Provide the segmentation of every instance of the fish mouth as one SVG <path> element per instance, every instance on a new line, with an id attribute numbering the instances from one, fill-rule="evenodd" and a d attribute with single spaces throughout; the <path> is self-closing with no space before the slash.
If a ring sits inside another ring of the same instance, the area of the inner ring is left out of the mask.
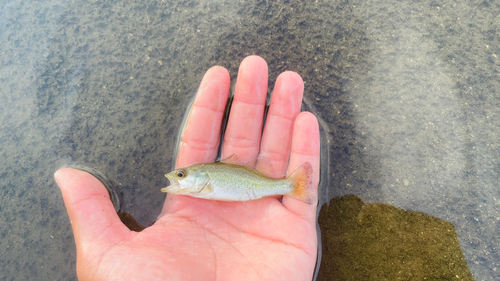
<path id="1" fill-rule="evenodd" d="M 174 190 L 179 187 L 179 182 L 175 179 L 169 174 L 166 174 L 165 176 L 169 181 L 170 182 L 169 186 L 162 188 L 161 187 L 161 192 L 170 192 Z"/>

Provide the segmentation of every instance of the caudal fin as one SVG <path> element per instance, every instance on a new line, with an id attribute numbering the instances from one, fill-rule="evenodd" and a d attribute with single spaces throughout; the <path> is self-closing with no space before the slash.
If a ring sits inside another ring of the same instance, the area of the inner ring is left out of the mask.
<path id="1" fill-rule="evenodd" d="M 294 188 L 292 192 L 285 195 L 287 195 L 307 203 L 310 204 L 314 204 L 317 199 L 314 191 L 313 184 L 313 171 L 312 166 L 309 162 L 305 162 L 295 170 L 289 178 L 293 183 Z"/>

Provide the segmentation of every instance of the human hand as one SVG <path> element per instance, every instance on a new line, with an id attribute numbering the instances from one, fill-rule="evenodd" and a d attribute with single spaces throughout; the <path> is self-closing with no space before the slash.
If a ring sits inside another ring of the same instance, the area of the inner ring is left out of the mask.
<path id="1" fill-rule="evenodd" d="M 86 172 L 67 168 L 56 171 L 55 178 L 61 190 L 73 228 L 77 249 L 77 276 L 82 280 L 311 280 L 317 256 L 316 216 L 316 204 L 311 205 L 287 196 L 280 197 L 270 197 L 244 202 L 222 202 L 169 194 L 158 220 L 151 226 L 140 232 L 131 231 L 121 222 L 111 202 L 107 191 L 101 182 Z M 300 111 L 303 92 L 303 82 L 299 75 L 293 72 L 282 73 L 277 79 L 263 133 L 262 128 L 267 89 L 267 65 L 261 57 L 249 56 L 241 63 L 237 80 L 232 107 L 222 146 L 222 158 L 235 154 L 243 162 L 262 159 L 273 167 L 272 172 L 259 171 L 271 177 L 281 178 L 290 174 L 304 162 L 310 162 L 313 168 L 315 190 L 319 181 L 319 130 L 317 120 L 313 114 Z M 219 144 L 221 125 L 230 85 L 227 69 L 217 66 L 207 70 L 199 88 L 182 137 L 177 160 L 177 167 L 215 161 Z"/>

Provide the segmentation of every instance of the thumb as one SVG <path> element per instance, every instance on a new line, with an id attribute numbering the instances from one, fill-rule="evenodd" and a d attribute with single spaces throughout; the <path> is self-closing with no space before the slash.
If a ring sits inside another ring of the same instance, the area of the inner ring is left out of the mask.
<path id="1" fill-rule="evenodd" d="M 79 170 L 68 168 L 57 170 L 54 176 L 56 181 L 61 191 L 68 214 L 71 221 L 78 253 L 84 255 L 90 251 L 99 248 L 105 251 L 108 245 L 118 243 L 128 238 L 131 234 L 130 230 L 121 222 L 110 199 L 108 192 L 101 182 L 89 173 Z M 91 247 L 97 244 L 101 247 Z"/>

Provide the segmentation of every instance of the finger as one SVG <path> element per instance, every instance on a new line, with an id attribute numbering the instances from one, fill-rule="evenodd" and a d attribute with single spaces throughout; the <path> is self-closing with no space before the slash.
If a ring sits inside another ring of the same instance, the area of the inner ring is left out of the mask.
<path id="1" fill-rule="evenodd" d="M 235 153 L 242 162 L 247 162 L 256 158 L 259 151 L 261 136 L 264 112 L 267 93 L 268 69 L 266 62 L 261 57 L 255 56 L 249 56 L 243 60 L 240 66 L 235 89 L 235 93 L 227 126 L 222 149 L 222 158 L 226 158 Z"/>
<path id="2" fill-rule="evenodd" d="M 177 167 L 184 167 L 198 163 L 214 162 L 217 155 L 220 138 L 221 126 L 226 104 L 228 98 L 230 83 L 230 79 L 228 71 L 224 68 L 220 66 L 216 66 L 209 69 L 204 76 L 200 85 L 187 121 L 185 130 L 181 138 L 177 160 Z"/>
<path id="3" fill-rule="evenodd" d="M 287 175 L 289 175 L 295 171 L 301 164 L 308 162 L 312 165 L 313 171 L 313 191 L 317 198 L 317 190 L 319 181 L 320 167 L 320 142 L 319 127 L 317 119 L 312 113 L 306 112 L 302 112 L 297 117 L 294 124 L 293 135 L 291 147 L 291 151 L 289 165 Z M 312 205 L 284 195 L 282 202 L 285 207 L 294 213 L 302 215 L 313 221 L 315 220 L 316 201 Z"/>
<path id="4" fill-rule="evenodd" d="M 263 133 L 259 158 L 267 162 L 273 168 L 269 171 L 260 171 L 271 177 L 281 178 L 285 175 L 290 153 L 290 148 L 292 140 L 292 136 L 294 121 L 300 111 L 301 107 L 304 85 L 302 78 L 297 73 L 288 71 L 283 73 L 277 78 L 270 104 Z"/>
<path id="5" fill-rule="evenodd" d="M 228 71 L 224 68 L 220 66 L 216 66 L 209 69 L 204 76 L 201 83 L 189 114 L 183 134 L 181 138 L 176 164 L 176 168 L 181 167 L 186 167 L 194 164 L 214 162 L 217 156 L 220 139 L 222 121 L 229 93 L 230 81 L 230 77 Z M 164 205 L 158 219 L 169 213 L 173 212 L 178 208 L 182 208 L 184 202 L 190 199 L 185 196 L 180 196 L 173 194 L 168 194 Z"/>
<path id="6" fill-rule="evenodd" d="M 90 174 L 86 172 L 74 169 L 66 168 L 57 171 L 54 175 L 56 181 L 62 193 L 64 201 L 72 226 L 78 251 L 82 254 L 92 248 L 90 244 L 98 243 L 103 246 L 98 248 L 106 249 L 105 244 L 117 243 L 126 239 L 131 235 L 131 231 L 121 222 L 110 199 L 108 192 L 101 182 Z"/>

